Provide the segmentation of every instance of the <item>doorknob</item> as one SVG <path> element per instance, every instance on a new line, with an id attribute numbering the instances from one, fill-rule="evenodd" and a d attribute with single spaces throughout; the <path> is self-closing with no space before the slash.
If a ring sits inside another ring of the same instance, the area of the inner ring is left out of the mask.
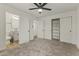
<path id="1" fill-rule="evenodd" d="M 30 30 L 27 31 L 30 32 Z"/>
<path id="2" fill-rule="evenodd" d="M 72 32 L 71 29 L 70 32 Z"/>

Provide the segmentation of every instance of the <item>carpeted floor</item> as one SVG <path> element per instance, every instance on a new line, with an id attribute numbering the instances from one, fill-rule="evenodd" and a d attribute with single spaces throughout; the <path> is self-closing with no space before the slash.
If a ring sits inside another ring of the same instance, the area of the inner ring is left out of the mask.
<path id="1" fill-rule="evenodd" d="M 33 40 L 27 43 L 23 44 L 19 47 L 10 49 L 7 49 L 1 52 L 0 53 L 1 56 L 79 56 L 79 51 L 75 46 L 75 45 L 70 44 L 61 42 L 56 40 L 52 40 L 40 39 L 35 39 L 37 40 Z"/>

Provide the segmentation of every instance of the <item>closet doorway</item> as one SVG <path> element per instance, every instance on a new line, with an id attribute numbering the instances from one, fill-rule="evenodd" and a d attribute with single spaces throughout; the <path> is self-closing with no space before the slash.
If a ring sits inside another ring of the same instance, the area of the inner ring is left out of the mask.
<path id="1" fill-rule="evenodd" d="M 60 40 L 60 18 L 55 18 L 57 19 L 52 19 L 51 22 L 51 35 L 52 33 L 51 38 L 53 39 Z"/>

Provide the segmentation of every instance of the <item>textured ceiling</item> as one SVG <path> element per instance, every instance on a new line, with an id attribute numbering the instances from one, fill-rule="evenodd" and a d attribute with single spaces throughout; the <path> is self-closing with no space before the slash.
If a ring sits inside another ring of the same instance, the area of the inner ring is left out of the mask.
<path id="1" fill-rule="evenodd" d="M 78 3 L 49 3 L 46 5 L 44 7 L 52 9 L 52 11 L 43 10 L 43 11 L 40 15 L 37 10 L 29 10 L 29 8 L 37 7 L 33 4 L 31 3 L 6 3 L 9 5 L 21 10 L 25 12 L 27 12 L 31 14 L 36 16 L 37 17 L 43 16 L 47 15 L 51 13 L 54 14 L 55 13 L 62 12 L 74 9 L 79 5 Z"/>

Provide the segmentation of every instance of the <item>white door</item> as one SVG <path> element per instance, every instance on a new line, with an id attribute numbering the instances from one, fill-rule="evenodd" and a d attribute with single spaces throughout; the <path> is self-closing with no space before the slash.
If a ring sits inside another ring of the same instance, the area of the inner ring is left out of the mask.
<path id="1" fill-rule="evenodd" d="M 29 31 L 30 33 L 29 28 L 29 20 L 26 16 L 24 17 L 25 16 L 21 17 L 20 24 L 20 43 L 24 43 L 29 41 L 30 37 L 29 36 Z"/>
<path id="2" fill-rule="evenodd" d="M 71 38 L 72 34 L 71 36 L 72 32 L 72 29 L 71 31 L 72 25 L 72 18 L 70 17 L 64 17 L 66 18 L 61 18 L 60 21 L 60 40 L 65 42 L 72 43 L 72 36 Z"/>
<path id="3" fill-rule="evenodd" d="M 33 20 L 33 38 L 37 38 L 37 23 L 38 21 L 37 20 Z"/>
<path id="4" fill-rule="evenodd" d="M 44 38 L 44 27 L 43 20 L 39 20 L 38 23 L 38 38 Z"/>

